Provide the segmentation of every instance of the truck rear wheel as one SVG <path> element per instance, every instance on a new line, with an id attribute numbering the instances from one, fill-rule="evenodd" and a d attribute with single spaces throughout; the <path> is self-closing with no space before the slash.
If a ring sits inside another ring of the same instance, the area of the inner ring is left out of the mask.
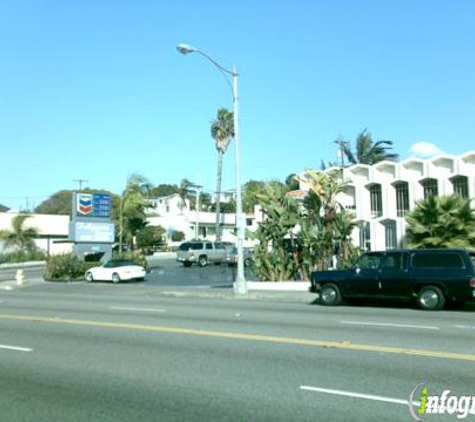
<path id="1" fill-rule="evenodd" d="M 445 304 L 445 298 L 443 293 L 439 287 L 433 286 L 426 286 L 420 290 L 417 297 L 417 301 L 420 307 L 425 310 L 439 310 L 443 308 Z"/>
<path id="2" fill-rule="evenodd" d="M 327 284 L 323 285 L 320 291 L 320 301 L 322 305 L 329 306 L 335 306 L 340 304 L 342 300 L 340 289 L 336 285 L 332 283 Z"/>

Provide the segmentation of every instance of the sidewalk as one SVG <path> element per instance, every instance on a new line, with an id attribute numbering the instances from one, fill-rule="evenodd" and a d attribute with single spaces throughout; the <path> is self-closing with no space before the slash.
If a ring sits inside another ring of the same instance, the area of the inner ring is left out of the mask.
<path id="1" fill-rule="evenodd" d="M 28 261 L 30 262 L 16 263 L 6 263 L 0 264 L 0 270 L 3 269 L 11 269 L 24 268 L 31 267 L 42 266 L 46 265 L 46 261 Z"/>
<path id="2" fill-rule="evenodd" d="M 212 298 L 234 300 L 260 300 L 282 302 L 312 303 L 317 299 L 318 295 L 307 291 L 273 290 L 269 289 L 263 290 L 249 290 L 247 294 L 243 295 L 236 295 L 232 286 L 228 285 L 229 286 L 209 287 L 154 286 L 155 291 L 152 294 L 164 297 L 191 298 L 211 299 Z M 277 285 L 278 283 L 273 283 Z"/>
<path id="3" fill-rule="evenodd" d="M 10 290 L 19 289 L 39 284 L 44 283 L 44 281 L 42 277 L 36 277 L 34 278 L 29 278 L 25 280 L 20 284 L 15 280 L 14 279 L 12 280 L 0 281 L 0 290 L 5 290 L 9 291 Z"/>
<path id="4" fill-rule="evenodd" d="M 16 274 L 14 273 L 6 279 L 0 280 L 0 290 L 12 290 L 27 287 L 36 284 L 43 283 L 43 277 L 32 277 L 24 274 L 25 279 L 22 282 L 18 283 L 16 279 Z M 8 263 L 0 264 L 0 270 L 12 271 L 35 267 L 42 267 L 46 265 L 46 261 L 28 261 L 30 262 L 16 263 Z"/>

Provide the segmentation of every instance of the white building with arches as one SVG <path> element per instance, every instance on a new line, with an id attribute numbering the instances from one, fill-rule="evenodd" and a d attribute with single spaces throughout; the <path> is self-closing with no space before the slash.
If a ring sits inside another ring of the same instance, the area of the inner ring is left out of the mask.
<path id="1" fill-rule="evenodd" d="M 358 164 L 343 168 L 342 178 L 349 182 L 344 191 L 337 199 L 347 209 L 353 211 L 359 228 L 353 233 L 353 242 L 364 250 L 381 250 L 405 247 L 404 238 L 406 224 L 405 217 L 408 212 L 414 208 L 416 201 L 432 196 L 443 196 L 455 193 L 465 198 L 475 198 L 475 151 L 470 151 L 457 156 L 449 155 L 439 155 L 430 159 L 410 158 L 400 162 L 383 161 L 371 166 Z M 306 184 L 301 182 L 300 189 L 306 191 L 310 190 Z M 324 171 L 329 172 L 342 168 L 333 167 Z"/>

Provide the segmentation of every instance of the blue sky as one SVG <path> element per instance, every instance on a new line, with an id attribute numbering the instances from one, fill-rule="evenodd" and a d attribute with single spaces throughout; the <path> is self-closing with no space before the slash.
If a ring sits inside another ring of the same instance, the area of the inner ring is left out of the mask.
<path id="1" fill-rule="evenodd" d="M 77 188 L 76 179 L 87 179 L 89 187 L 121 192 L 130 173 L 140 172 L 154 183 L 178 183 L 183 176 L 203 184 L 211 193 L 215 187 L 217 156 L 209 129 L 219 107 L 232 108 L 231 90 L 217 70 L 199 54 L 180 56 L 174 48 L 180 41 L 196 46 L 226 67 L 236 66 L 239 73 L 240 131 L 243 181 L 278 179 L 307 168 L 319 168 L 321 161 L 337 160 L 334 142 L 339 136 L 354 142 L 357 134 L 367 127 L 375 140 L 390 139 L 403 160 L 411 155 L 411 147 L 421 142 L 450 154 L 459 154 L 475 148 L 474 126 L 475 122 L 475 3 L 471 0 L 259 0 L 242 0 L 238 2 L 169 0 L 81 0 L 1 0 L 0 7 L 0 137 L 1 152 L 0 203 L 15 208 L 36 205 L 58 190 Z M 234 145 L 225 154 L 223 189 L 234 188 Z"/>

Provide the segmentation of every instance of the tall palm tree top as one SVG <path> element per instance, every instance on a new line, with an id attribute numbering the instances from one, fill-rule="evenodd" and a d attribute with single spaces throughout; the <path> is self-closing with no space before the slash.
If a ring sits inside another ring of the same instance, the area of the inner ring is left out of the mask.
<path id="1" fill-rule="evenodd" d="M 388 140 L 373 141 L 371 133 L 365 128 L 358 136 L 356 140 L 356 149 L 354 153 L 348 145 L 343 147 L 343 152 L 351 164 L 366 164 L 371 165 L 386 160 L 393 161 L 397 161 L 399 157 L 398 154 L 390 152 L 392 148 L 393 142 Z"/>
<path id="2" fill-rule="evenodd" d="M 217 114 L 217 118 L 212 122 L 211 127 L 211 135 L 216 143 L 216 149 L 223 154 L 224 154 L 228 147 L 231 139 L 234 135 L 234 117 L 233 113 L 225 108 L 220 108 Z"/>

